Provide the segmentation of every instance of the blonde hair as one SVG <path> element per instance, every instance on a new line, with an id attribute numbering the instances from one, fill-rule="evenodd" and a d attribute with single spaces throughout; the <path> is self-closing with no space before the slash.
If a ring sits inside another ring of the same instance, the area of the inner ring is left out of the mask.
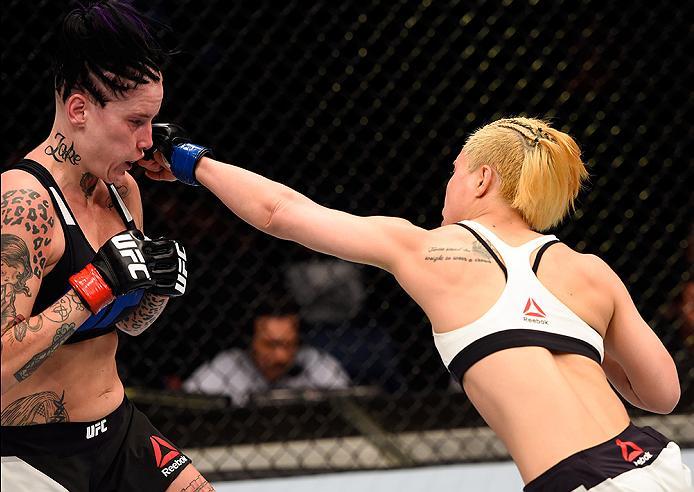
<path id="1" fill-rule="evenodd" d="M 500 194 L 514 209 L 518 210 L 532 229 L 542 231 L 558 224 L 574 207 L 574 201 L 588 173 L 580 157 L 580 149 L 574 140 L 567 134 L 552 128 L 543 120 L 520 117 L 512 117 L 495 121 L 475 131 L 468 139 L 463 149 L 463 153 L 467 159 L 469 171 L 474 171 L 484 164 L 492 167 L 500 177 Z"/>

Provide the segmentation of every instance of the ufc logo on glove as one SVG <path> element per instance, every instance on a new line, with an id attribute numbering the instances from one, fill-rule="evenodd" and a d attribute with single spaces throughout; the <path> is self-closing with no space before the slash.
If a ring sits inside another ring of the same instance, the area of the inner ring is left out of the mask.
<path id="1" fill-rule="evenodd" d="M 145 263 L 144 257 L 139 249 L 137 244 L 132 238 L 130 234 L 121 234 L 112 238 L 111 241 L 123 257 L 131 259 L 132 263 L 128 265 L 128 270 L 132 278 L 136 280 L 139 278 L 137 273 L 141 272 L 145 275 L 143 278 L 152 279 Z"/>
<path id="2" fill-rule="evenodd" d="M 176 291 L 180 292 L 181 295 L 185 293 L 187 281 L 187 273 L 186 266 L 187 258 L 184 247 L 177 242 L 175 244 L 176 251 L 178 255 L 178 274 L 175 286 L 174 287 Z"/>

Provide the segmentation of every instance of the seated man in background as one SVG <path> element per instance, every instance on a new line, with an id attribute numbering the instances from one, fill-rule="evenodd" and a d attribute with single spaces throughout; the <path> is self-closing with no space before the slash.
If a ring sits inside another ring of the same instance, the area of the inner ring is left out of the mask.
<path id="1" fill-rule="evenodd" d="M 213 359 L 197 368 L 183 384 L 183 390 L 192 393 L 220 394 L 229 395 L 235 405 L 243 406 L 247 403 L 251 395 L 277 389 L 341 389 L 350 386 L 350 378 L 337 360 L 330 355 L 313 347 L 300 344 L 298 308 L 294 305 L 278 304 L 264 306 L 258 310 L 254 319 L 252 340 L 248 350 L 235 348 L 221 352 Z"/>

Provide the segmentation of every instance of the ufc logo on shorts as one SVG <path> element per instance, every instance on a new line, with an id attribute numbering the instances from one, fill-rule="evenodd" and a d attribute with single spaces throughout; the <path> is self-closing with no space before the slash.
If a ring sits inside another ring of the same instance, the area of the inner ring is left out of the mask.
<path id="1" fill-rule="evenodd" d="M 175 245 L 178 256 L 178 274 L 175 286 L 175 290 L 183 294 L 185 293 L 187 282 L 187 271 L 186 267 L 187 257 L 184 248 L 177 241 Z"/>
<path id="2" fill-rule="evenodd" d="M 106 426 L 106 419 L 102 419 L 102 420 L 94 424 L 90 425 L 86 428 L 86 439 L 90 439 L 96 436 L 100 433 L 104 433 L 108 430 Z"/>
<path id="3" fill-rule="evenodd" d="M 132 278 L 136 280 L 138 279 L 138 273 L 142 272 L 144 277 L 148 279 L 152 279 L 145 263 L 144 257 L 138 248 L 136 243 L 129 234 L 125 233 L 112 238 L 112 242 L 119 251 L 122 257 L 131 259 L 132 263 L 128 265 L 128 270 Z"/>

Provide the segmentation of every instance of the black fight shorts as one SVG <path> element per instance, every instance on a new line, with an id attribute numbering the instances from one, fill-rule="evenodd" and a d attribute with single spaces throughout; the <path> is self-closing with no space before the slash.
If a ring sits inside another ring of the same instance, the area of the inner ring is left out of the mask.
<path id="1" fill-rule="evenodd" d="M 692 492 L 690 470 L 683 464 L 679 447 L 660 433 L 649 427 L 640 428 L 630 424 L 623 432 L 608 441 L 578 452 L 561 461 L 527 484 L 523 490 L 527 492 L 577 492 L 588 491 L 611 492 L 631 491 L 648 492 Z"/>
<path id="2" fill-rule="evenodd" d="M 101 492 L 122 491 L 165 491 L 191 460 L 172 444 L 153 426 L 145 415 L 134 407 L 125 397 L 120 406 L 113 412 L 102 419 L 92 422 L 75 422 L 25 426 L 5 426 L 0 429 L 0 444 L 2 459 L 2 489 L 15 492 L 47 490 L 78 492 L 97 491 Z"/>

